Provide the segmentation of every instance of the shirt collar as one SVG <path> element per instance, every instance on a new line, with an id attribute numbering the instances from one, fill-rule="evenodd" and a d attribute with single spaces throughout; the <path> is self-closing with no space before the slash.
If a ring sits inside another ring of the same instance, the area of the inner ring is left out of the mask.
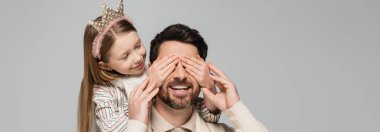
<path id="1" fill-rule="evenodd" d="M 175 127 L 172 125 L 161 116 L 155 108 L 153 104 L 152 109 L 152 115 L 151 115 L 152 117 L 151 122 L 152 122 L 151 126 L 154 131 L 163 132 L 167 131 Z"/>
<path id="2" fill-rule="evenodd" d="M 152 113 L 151 126 L 154 131 L 163 132 L 170 130 L 174 128 L 176 127 L 171 124 L 165 119 L 161 116 L 155 108 L 153 105 L 152 109 Z M 195 108 L 191 117 L 184 125 L 180 126 L 180 127 L 188 129 L 192 131 L 193 132 L 195 132 L 196 128 L 196 119 L 198 114 Z"/>
<path id="3" fill-rule="evenodd" d="M 193 113 L 191 117 L 184 125 L 180 126 L 181 127 L 191 130 L 193 132 L 195 132 L 196 127 L 195 123 L 196 125 L 196 117 L 198 116 L 198 112 L 195 110 L 198 110 L 194 108 L 193 111 Z"/>

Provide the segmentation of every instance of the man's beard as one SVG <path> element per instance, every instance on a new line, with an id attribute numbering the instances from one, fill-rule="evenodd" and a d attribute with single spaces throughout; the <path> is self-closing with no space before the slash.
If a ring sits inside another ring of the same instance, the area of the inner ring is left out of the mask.
<path id="1" fill-rule="evenodd" d="M 188 108 L 194 105 L 196 102 L 197 97 L 194 96 L 196 96 L 194 93 L 194 87 L 190 82 L 184 81 L 172 81 L 174 82 L 170 82 L 168 85 L 166 90 L 165 93 L 158 94 L 158 96 L 165 104 L 174 109 L 178 109 L 177 110 Z M 170 89 L 168 86 L 172 85 L 175 84 L 190 84 L 192 92 L 189 94 L 181 96 L 170 95 L 169 93 L 169 89 Z M 162 86 L 161 89 L 163 88 Z"/>
<path id="2" fill-rule="evenodd" d="M 195 104 L 196 98 L 194 96 L 193 91 L 190 95 L 182 96 L 173 96 L 175 97 L 169 96 L 171 97 L 167 96 L 163 98 L 160 98 L 163 102 L 172 108 L 179 110 L 182 109 L 188 108 L 194 105 L 192 104 Z"/>

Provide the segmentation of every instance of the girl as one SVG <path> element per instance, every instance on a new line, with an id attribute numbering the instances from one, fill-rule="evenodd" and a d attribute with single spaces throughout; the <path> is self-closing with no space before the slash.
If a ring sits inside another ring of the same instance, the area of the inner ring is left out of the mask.
<path id="1" fill-rule="evenodd" d="M 146 101 L 150 102 L 157 93 L 164 80 L 174 69 L 176 65 L 179 61 L 178 56 L 173 56 L 164 58 L 160 58 L 150 66 L 148 72 L 145 67 L 146 50 L 139 37 L 135 28 L 128 19 L 123 15 L 123 1 L 121 0 L 118 9 L 114 10 L 104 5 L 103 16 L 98 17 L 86 27 L 84 35 L 84 76 L 81 85 L 79 100 L 78 123 L 80 132 L 97 131 L 121 131 L 126 130 L 128 120 L 139 120 L 147 125 L 147 120 L 140 117 L 146 118 L 149 116 L 145 113 L 149 106 L 145 106 L 133 103 L 133 106 L 128 106 L 128 99 L 133 89 L 144 89 L 144 94 L 142 98 L 142 102 Z M 207 122 L 217 122 L 221 113 L 213 114 L 206 112 L 208 108 L 213 111 L 218 111 L 215 106 L 205 105 L 203 101 L 199 101 L 198 106 L 203 113 L 208 113 L 202 116 Z M 149 73 L 148 77 L 145 72 Z"/>

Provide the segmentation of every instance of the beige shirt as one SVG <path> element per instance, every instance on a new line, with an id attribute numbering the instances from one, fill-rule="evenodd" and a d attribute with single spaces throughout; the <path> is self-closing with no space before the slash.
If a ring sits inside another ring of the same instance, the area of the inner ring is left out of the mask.
<path id="1" fill-rule="evenodd" d="M 176 128 L 168 122 L 158 113 L 154 107 L 152 107 L 152 117 L 148 125 L 136 120 L 129 120 L 129 123 L 127 129 L 128 132 L 164 132 L 169 130 L 172 131 L 184 132 L 188 131 L 195 132 L 234 132 L 232 131 L 241 132 L 267 132 L 268 130 L 257 120 L 253 116 L 250 112 L 248 108 L 240 101 L 229 109 L 224 112 L 235 127 L 234 128 L 230 127 L 223 123 L 208 123 L 203 120 L 199 115 L 195 109 L 192 115 L 188 121 L 183 125 L 179 127 L 181 128 Z"/>

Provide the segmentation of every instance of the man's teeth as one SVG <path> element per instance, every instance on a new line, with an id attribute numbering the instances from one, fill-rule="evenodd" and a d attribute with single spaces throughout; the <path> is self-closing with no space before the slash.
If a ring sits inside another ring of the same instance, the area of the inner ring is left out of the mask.
<path id="1" fill-rule="evenodd" d="M 172 88 L 174 89 L 183 90 L 188 88 L 188 86 L 173 86 Z"/>

